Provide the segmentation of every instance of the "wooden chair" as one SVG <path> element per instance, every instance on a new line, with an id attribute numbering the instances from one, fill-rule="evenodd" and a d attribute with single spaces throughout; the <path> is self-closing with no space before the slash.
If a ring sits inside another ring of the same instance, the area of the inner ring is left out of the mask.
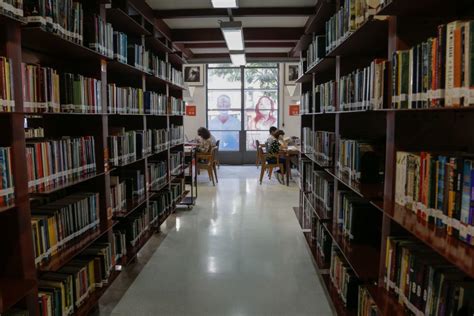
<path id="1" fill-rule="evenodd" d="M 283 165 L 280 161 L 280 157 L 277 153 L 277 155 L 273 154 L 263 154 L 263 156 L 261 160 L 261 166 L 260 179 L 259 181 L 261 185 L 262 183 L 263 178 L 265 171 L 267 171 L 268 169 L 269 178 L 270 180 L 272 175 L 273 169 L 278 167 L 281 170 L 285 169 Z M 275 161 L 274 163 L 269 163 L 268 160 L 272 159 L 274 157 Z"/>
<path id="2" fill-rule="evenodd" d="M 220 140 L 218 140 L 216 141 L 216 145 L 215 147 L 217 148 L 215 156 L 214 161 L 218 168 L 220 168 L 219 153 Z M 216 177 L 217 179 L 217 174 Z"/>
<path id="3" fill-rule="evenodd" d="M 199 151 L 196 155 L 196 161 L 197 159 L 196 166 L 197 170 L 207 170 L 209 177 L 215 187 L 215 185 L 216 180 L 218 183 L 215 160 L 214 162 L 217 147 L 215 146 L 213 147 L 212 147 L 211 151 L 206 153 L 199 153 Z"/>
<path id="4" fill-rule="evenodd" d="M 260 144 L 259 140 L 257 140 L 255 141 L 257 150 L 256 153 L 256 167 L 258 168 L 262 163 L 262 158 L 264 154 L 263 149 L 264 144 Z"/>

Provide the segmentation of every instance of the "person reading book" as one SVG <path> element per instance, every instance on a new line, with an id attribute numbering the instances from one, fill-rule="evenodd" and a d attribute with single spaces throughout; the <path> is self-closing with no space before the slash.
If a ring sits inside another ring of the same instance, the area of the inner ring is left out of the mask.
<path id="1" fill-rule="evenodd" d="M 213 137 L 208 129 L 204 127 L 200 127 L 197 132 L 198 136 L 200 137 L 199 142 L 199 146 L 197 147 L 197 151 L 200 152 L 205 153 L 210 152 L 212 147 L 215 146 L 216 141 L 214 137 Z"/>
<path id="2" fill-rule="evenodd" d="M 285 133 L 281 130 L 277 130 L 272 134 L 272 138 L 269 140 L 267 148 L 267 152 L 269 156 L 267 160 L 268 163 L 273 164 L 277 163 L 277 157 L 279 156 L 280 152 L 282 146 L 280 145 L 279 138 Z M 282 184 L 283 184 L 283 173 L 284 175 L 286 171 L 285 169 L 286 159 L 280 157 L 279 160 L 283 167 L 282 168 L 284 169 L 277 170 L 276 175 L 278 181 Z"/>
<path id="3" fill-rule="evenodd" d="M 278 130 L 278 128 L 274 126 L 271 126 L 269 129 L 269 134 L 267 139 L 266 142 L 267 145 L 272 141 L 273 137 L 273 133 Z"/>

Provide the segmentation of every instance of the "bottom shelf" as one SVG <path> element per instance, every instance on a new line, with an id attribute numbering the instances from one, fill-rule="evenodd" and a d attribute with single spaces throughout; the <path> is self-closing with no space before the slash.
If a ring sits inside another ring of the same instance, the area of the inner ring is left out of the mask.
<path id="1" fill-rule="evenodd" d="M 101 288 L 96 289 L 85 302 L 84 304 L 80 306 L 76 312 L 73 314 L 76 316 L 85 316 L 90 315 L 90 312 L 96 308 L 101 297 L 110 286 L 113 282 L 118 276 L 120 272 L 121 271 L 113 271 L 109 277 L 109 279 L 107 285 L 106 285 Z"/>
<path id="2" fill-rule="evenodd" d="M 0 314 L 5 312 L 24 298 L 36 287 L 36 281 L 32 280 L 12 279 L 4 279 L 0 278 Z"/>
<path id="3" fill-rule="evenodd" d="M 405 311 L 403 306 L 398 303 L 397 299 L 393 297 L 383 288 L 379 287 L 375 285 L 369 285 L 371 286 L 366 286 L 367 290 L 377 306 L 380 316 L 401 316 L 406 315 Z"/>
<path id="4" fill-rule="evenodd" d="M 322 274 L 321 276 L 323 280 L 323 286 L 325 289 L 328 296 L 331 300 L 338 316 L 354 316 L 357 314 L 356 311 L 346 309 L 342 300 L 337 290 L 333 285 L 330 279 L 330 278 L 329 274 Z"/>

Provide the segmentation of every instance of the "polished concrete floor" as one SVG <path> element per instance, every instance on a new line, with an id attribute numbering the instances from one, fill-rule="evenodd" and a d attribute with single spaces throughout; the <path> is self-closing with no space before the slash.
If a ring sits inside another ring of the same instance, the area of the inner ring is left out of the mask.
<path id="1" fill-rule="evenodd" d="M 199 196 L 197 205 L 190 211 L 179 211 L 163 225 L 163 233 L 153 237 L 140 254 L 135 264 L 126 268 L 100 301 L 100 315 L 276 315 L 333 315 L 316 272 L 303 235 L 292 208 L 298 203 L 298 188 L 294 183 L 289 187 L 281 185 L 275 180 L 266 178 L 261 186 L 257 182 L 258 170 L 253 166 L 234 167 L 224 166 L 219 169 L 219 184 L 215 187 L 210 186 L 205 175 L 200 176 Z"/>

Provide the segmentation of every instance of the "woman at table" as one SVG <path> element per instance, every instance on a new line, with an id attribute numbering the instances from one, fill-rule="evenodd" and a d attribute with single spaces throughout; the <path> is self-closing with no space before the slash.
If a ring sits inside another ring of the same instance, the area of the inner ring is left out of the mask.
<path id="1" fill-rule="evenodd" d="M 272 134 L 272 138 L 269 140 L 267 152 L 271 157 L 267 158 L 267 162 L 270 163 L 275 163 L 277 162 L 277 158 L 279 155 L 280 151 L 282 148 L 279 141 L 280 136 L 284 135 L 284 132 L 282 130 L 278 130 Z M 276 176 L 279 182 L 283 184 L 283 174 L 284 176 L 286 170 L 285 169 L 286 159 L 281 157 L 280 156 L 279 161 L 283 168 L 277 171 L 276 172 Z"/>
<path id="2" fill-rule="evenodd" d="M 216 142 L 215 138 L 213 137 L 208 129 L 204 127 L 200 127 L 197 132 L 197 133 L 200 138 L 199 142 L 199 146 L 197 147 L 197 151 L 200 152 L 205 153 L 210 152 L 213 146 L 215 146 Z"/>

